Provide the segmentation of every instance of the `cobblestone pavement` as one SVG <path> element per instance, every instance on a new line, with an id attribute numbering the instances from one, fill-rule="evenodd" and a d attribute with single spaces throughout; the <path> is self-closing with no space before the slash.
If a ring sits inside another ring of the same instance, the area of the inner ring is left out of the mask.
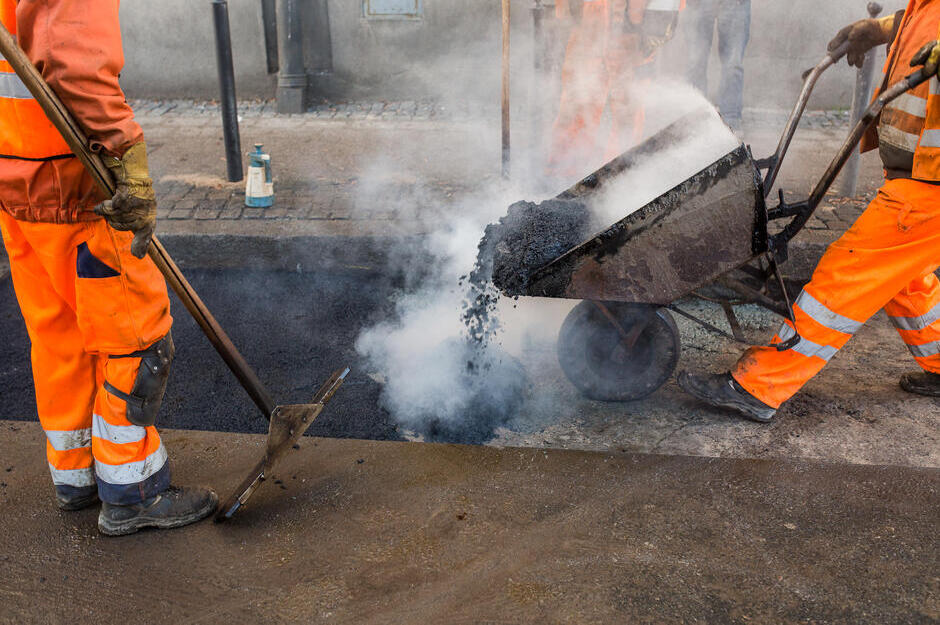
<path id="1" fill-rule="evenodd" d="M 488 112 L 465 103 L 459 103 L 451 107 L 441 103 L 429 100 L 407 101 L 371 101 L 325 102 L 312 105 L 303 115 L 284 115 L 276 113 L 276 101 L 272 99 L 240 101 L 238 105 L 239 117 L 245 119 L 260 117 L 305 117 L 317 119 L 418 121 L 436 119 L 465 119 Z M 130 104 L 138 114 L 162 117 L 212 115 L 220 115 L 220 103 L 213 101 L 169 100 L 131 100 Z"/>
<path id="2" fill-rule="evenodd" d="M 421 197 L 426 207 L 412 201 L 415 196 L 415 180 L 367 181 L 368 172 L 343 167 L 344 176 L 324 175 L 313 166 L 309 175 L 276 178 L 276 203 L 270 208 L 245 207 L 243 183 L 227 183 L 220 177 L 179 176 L 168 170 L 182 167 L 174 162 L 163 175 L 155 175 L 159 201 L 158 218 L 182 227 L 185 222 L 264 220 L 302 224 L 343 221 L 432 222 L 427 206 L 438 212 L 476 189 L 480 181 L 468 182 L 455 172 L 454 180 L 421 179 Z M 295 138 L 296 151 L 303 150 L 303 137 L 314 136 L 325 128 L 337 128 L 337 138 L 348 128 L 394 128 L 403 141 L 428 141 L 421 134 L 423 128 L 467 125 L 496 118 L 496 108 L 459 106 L 453 107 L 430 101 L 380 102 L 357 101 L 314 104 L 304 115 L 277 115 L 273 101 L 241 101 L 238 108 L 243 137 L 275 134 Z M 152 130 L 169 134 L 169 144 L 219 135 L 219 103 L 178 100 L 140 100 L 130 102 L 149 137 Z M 807 225 L 807 230 L 821 235 L 841 233 L 858 217 L 872 194 L 864 191 L 857 198 L 841 198 L 832 193 Z M 836 147 L 848 126 L 847 111 L 811 111 L 805 116 L 800 130 L 826 136 Z M 749 128 L 776 129 L 783 127 L 786 111 L 750 110 L 745 113 L 745 137 Z M 363 189 L 368 184 L 370 193 L 382 201 L 363 202 Z M 798 132 L 793 151 L 798 149 L 801 136 Z M 788 194 L 789 199 L 797 199 L 798 194 Z M 495 168 L 490 180 L 497 180 Z"/>
<path id="3" fill-rule="evenodd" d="M 464 101 L 447 104 L 430 100 L 404 101 L 367 101 L 323 102 L 312 105 L 303 115 L 286 115 L 277 113 L 275 99 L 263 100 L 246 100 L 238 103 L 239 118 L 244 119 L 263 117 L 356 120 L 424 121 L 429 120 L 457 121 L 498 115 L 498 107 L 476 105 Z M 221 113 L 219 103 L 215 101 L 171 100 L 144 100 L 138 99 L 129 101 L 138 115 L 161 117 L 217 116 Z M 801 122 L 802 126 L 812 128 L 833 128 L 846 126 L 849 121 L 849 111 L 808 111 Z M 743 116 L 744 125 L 756 125 L 767 124 L 782 125 L 787 119 L 788 111 L 772 109 L 746 109 Z"/>
<path id="4" fill-rule="evenodd" d="M 419 219 L 418 207 L 408 206 L 406 200 L 412 192 L 410 184 L 389 184 L 381 187 L 385 202 L 380 210 L 366 211 L 355 208 L 357 193 L 354 188 L 358 182 L 355 178 L 343 181 L 336 181 L 290 185 L 284 184 L 276 185 L 276 203 L 270 207 L 245 207 L 245 194 L 240 182 L 237 186 L 222 183 L 206 185 L 175 181 L 157 182 L 155 186 L 158 197 L 158 218 L 172 221 L 191 220 L 199 221 L 222 220 L 340 221 L 354 220 L 387 221 L 414 221 Z M 431 195 L 425 188 L 424 195 L 435 207 L 472 190 L 455 185 L 442 184 L 433 186 L 437 194 Z"/>
<path id="5" fill-rule="evenodd" d="M 207 221 L 212 220 L 276 220 L 299 221 L 337 221 L 369 219 L 382 221 L 413 220 L 421 218 L 413 211 L 408 212 L 402 204 L 392 206 L 386 210 L 377 210 L 367 215 L 353 210 L 352 194 L 346 186 L 351 183 L 334 182 L 312 188 L 308 185 L 277 188 L 275 205 L 267 208 L 246 207 L 244 200 L 244 191 L 225 185 L 214 187 L 175 182 L 156 184 L 159 201 L 158 219 Z M 831 193 L 807 223 L 806 228 L 810 232 L 841 234 L 858 218 L 871 198 L 871 193 L 854 198 L 843 198 Z M 472 189 L 453 185 L 439 187 L 438 203 L 470 193 Z M 407 198 L 411 192 L 410 185 L 397 184 L 384 187 L 385 199 Z M 788 194 L 788 199 L 796 200 L 798 196 Z"/>

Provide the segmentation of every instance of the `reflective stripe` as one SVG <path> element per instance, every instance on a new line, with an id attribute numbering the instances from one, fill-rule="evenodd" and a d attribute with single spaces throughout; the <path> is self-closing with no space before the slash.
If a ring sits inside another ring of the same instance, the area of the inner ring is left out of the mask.
<path id="1" fill-rule="evenodd" d="M 908 347 L 913 356 L 917 358 L 928 358 L 940 354 L 940 342 L 934 342 L 921 345 L 908 345 Z"/>
<path id="2" fill-rule="evenodd" d="M 95 465 L 96 472 L 99 478 L 111 484 L 135 484 L 143 481 L 155 474 L 167 463 L 167 453 L 162 443 L 158 449 L 149 456 L 141 461 L 131 462 L 119 465 L 109 465 L 96 460 Z"/>
<path id="3" fill-rule="evenodd" d="M 801 337 L 799 341 L 791 350 L 808 357 L 818 357 L 828 362 L 838 351 L 838 349 L 830 346 L 816 344 Z M 785 324 L 781 328 L 778 333 L 781 339 L 785 342 L 796 336 L 796 332 L 789 325 Z"/>
<path id="4" fill-rule="evenodd" d="M 88 486 L 96 483 L 94 473 L 91 468 L 81 469 L 65 470 L 57 469 L 49 463 L 49 468 L 53 481 L 54 485 L 64 485 L 78 487 Z"/>
<path id="5" fill-rule="evenodd" d="M 923 315 L 916 317 L 890 317 L 895 326 L 900 330 L 913 331 L 919 331 L 926 328 L 940 320 L 940 303 Z"/>
<path id="6" fill-rule="evenodd" d="M 25 85 L 15 73 L 0 73 L 0 98 L 25 99 L 33 99 L 33 97 Z"/>
<path id="7" fill-rule="evenodd" d="M 58 451 L 67 451 L 80 448 L 91 447 L 92 428 L 86 428 L 84 429 L 69 431 L 59 431 L 49 430 L 45 431 L 46 436 L 52 448 Z"/>
<path id="8" fill-rule="evenodd" d="M 882 124 L 878 128 L 878 133 L 879 141 L 890 145 L 911 153 L 916 151 L 919 139 L 917 135 L 905 132 L 895 127 Z"/>
<path id="9" fill-rule="evenodd" d="M 931 129 L 929 130 L 925 130 L 922 135 L 920 141 L 920 147 L 936 148 L 940 148 L 940 129 Z"/>
<path id="10" fill-rule="evenodd" d="M 106 422 L 99 414 L 94 414 L 92 432 L 93 436 L 118 444 L 136 443 L 142 440 L 146 437 L 146 429 L 142 427 L 133 425 L 123 426 L 113 425 Z"/>
<path id="11" fill-rule="evenodd" d="M 680 10 L 680 0 L 650 0 L 646 6 L 646 10 L 653 11 L 671 11 L 675 12 Z"/>
<path id="12" fill-rule="evenodd" d="M 926 118 L 927 110 L 927 99 L 918 97 L 909 93 L 904 93 L 885 108 L 898 110 L 919 118 Z"/>
<path id="13" fill-rule="evenodd" d="M 859 330 L 864 324 L 834 312 L 829 309 L 804 290 L 800 295 L 796 301 L 796 305 L 805 313 L 818 323 L 823 326 L 834 331 L 849 334 L 853 334 Z"/>
<path id="14" fill-rule="evenodd" d="M 935 75 L 929 82 L 929 95 L 936 95 L 940 94 L 940 81 Z"/>

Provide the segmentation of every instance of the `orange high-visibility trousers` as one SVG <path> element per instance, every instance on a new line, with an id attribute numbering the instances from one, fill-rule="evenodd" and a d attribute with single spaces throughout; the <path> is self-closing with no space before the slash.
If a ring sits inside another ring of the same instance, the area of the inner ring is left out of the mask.
<path id="1" fill-rule="evenodd" d="M 599 133 L 603 111 L 610 105 L 611 130 L 604 153 L 605 160 L 610 160 L 636 143 L 642 134 L 643 112 L 630 93 L 634 86 L 636 67 L 646 62 L 639 52 L 639 36 L 623 33 L 623 8 L 611 7 L 617 0 L 596 0 L 584 3 L 580 21 L 571 31 L 562 69 L 562 92 L 558 112 L 553 126 L 547 171 L 549 175 L 565 178 L 585 174 L 587 168 L 599 158 Z"/>
<path id="2" fill-rule="evenodd" d="M 103 389 L 105 380 L 122 392 L 131 393 L 142 358 L 127 355 L 149 347 L 170 332 L 169 302 L 163 278 L 149 257 L 139 261 L 129 253 L 133 233 L 114 231 L 102 220 L 69 224 L 21 222 L 0 210 L 0 227 L 10 262 L 10 274 L 31 342 L 31 357 L 38 414 L 47 439 L 47 460 L 57 491 L 66 497 L 96 484 L 101 500 L 116 504 L 136 503 L 165 489 L 169 484 L 169 467 L 166 451 L 155 428 L 134 426 L 126 419 L 126 403 Z"/>
<path id="3" fill-rule="evenodd" d="M 916 361 L 925 370 L 940 374 L 940 282 L 934 274 L 940 264 L 940 187 L 919 181 L 899 179 L 886 182 L 867 209 L 844 235 L 829 247 L 794 306 L 796 325 L 787 320 L 771 343 L 778 344 L 798 335 L 800 340 L 791 348 L 780 352 L 775 346 L 752 347 L 743 355 L 732 372 L 733 377 L 750 393 L 775 409 L 793 395 L 822 368 L 869 318 L 884 307 Z"/>

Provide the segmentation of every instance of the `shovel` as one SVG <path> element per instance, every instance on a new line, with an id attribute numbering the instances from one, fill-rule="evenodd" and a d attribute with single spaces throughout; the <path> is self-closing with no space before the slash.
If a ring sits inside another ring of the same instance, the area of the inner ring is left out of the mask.
<path id="1" fill-rule="evenodd" d="M 223 503 L 216 515 L 216 521 L 228 520 L 246 501 L 270 472 L 275 464 L 306 431 L 345 379 L 350 369 L 344 368 L 334 373 L 315 396 L 312 403 L 293 405 L 276 405 L 268 391 L 253 370 L 244 359 L 157 238 L 153 237 L 148 254 L 241 385 L 264 416 L 270 423 L 265 455 L 245 481 Z M 0 52 L 39 104 L 50 121 L 56 128 L 107 197 L 114 196 L 115 186 L 112 177 L 99 155 L 90 151 L 86 137 L 68 110 L 41 76 L 8 30 L 0 23 Z"/>

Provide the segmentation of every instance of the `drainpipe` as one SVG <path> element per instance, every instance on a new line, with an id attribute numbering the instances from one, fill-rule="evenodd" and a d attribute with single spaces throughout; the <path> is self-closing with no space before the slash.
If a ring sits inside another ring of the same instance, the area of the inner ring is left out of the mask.
<path id="1" fill-rule="evenodd" d="M 267 74 L 276 74 L 279 70 L 277 17 L 276 15 L 276 0 L 261 0 L 262 19 L 264 39 L 267 70 Z"/>
<path id="2" fill-rule="evenodd" d="M 303 33 L 300 6 L 302 0 L 279 0 L 278 10 L 283 20 L 283 27 L 280 31 L 280 57 L 283 61 L 278 74 L 277 93 L 277 113 L 297 114 L 305 112 L 305 99 L 307 83 L 307 76 L 304 63 Z"/>

